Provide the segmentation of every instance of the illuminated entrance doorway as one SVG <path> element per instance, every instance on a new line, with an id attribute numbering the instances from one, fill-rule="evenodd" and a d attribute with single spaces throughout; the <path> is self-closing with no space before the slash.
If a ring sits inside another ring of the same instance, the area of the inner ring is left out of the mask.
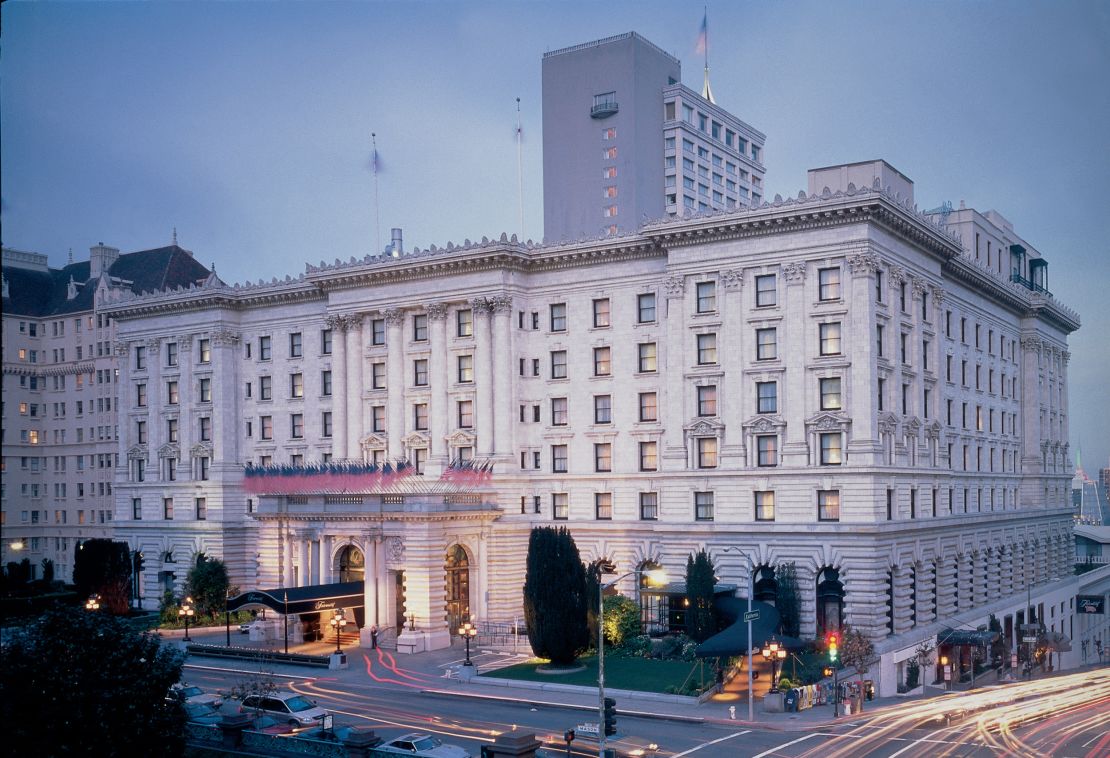
<path id="1" fill-rule="evenodd" d="M 469 561 L 466 552 L 461 546 L 457 544 L 448 549 L 445 560 L 446 582 L 446 610 L 448 623 L 451 634 L 456 634 L 461 625 L 470 620 L 469 591 Z"/>
<path id="2" fill-rule="evenodd" d="M 353 545 L 347 545 L 339 552 L 338 563 L 339 582 L 365 581 L 365 558 L 363 552 Z"/>

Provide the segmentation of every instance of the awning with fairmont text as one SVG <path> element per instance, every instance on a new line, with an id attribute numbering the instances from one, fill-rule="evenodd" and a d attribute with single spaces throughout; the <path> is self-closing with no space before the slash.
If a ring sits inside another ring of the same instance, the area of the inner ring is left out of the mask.
<path id="1" fill-rule="evenodd" d="M 339 608 L 361 608 L 364 603 L 364 581 L 356 581 L 321 585 L 248 591 L 227 600 L 227 611 L 262 607 L 271 609 L 280 614 L 299 614 L 333 610 Z"/>

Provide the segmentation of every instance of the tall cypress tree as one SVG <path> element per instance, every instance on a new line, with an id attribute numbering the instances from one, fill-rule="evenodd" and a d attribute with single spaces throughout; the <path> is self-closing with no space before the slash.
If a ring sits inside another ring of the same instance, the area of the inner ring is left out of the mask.
<path id="1" fill-rule="evenodd" d="M 776 572 L 777 594 L 776 607 L 780 615 L 780 630 L 783 635 L 797 637 L 800 631 L 800 597 L 797 580 L 796 567 L 794 561 L 778 565 Z"/>
<path id="2" fill-rule="evenodd" d="M 711 558 L 706 550 L 703 549 L 688 557 L 686 572 L 686 586 L 689 603 L 686 617 L 687 635 L 697 642 L 703 642 L 716 632 L 716 616 L 713 608 L 714 588 L 717 580 Z"/>
<path id="3" fill-rule="evenodd" d="M 588 647 L 586 570 L 570 532 L 566 528 L 536 527 L 531 531 L 528 550 L 526 579 L 523 589 L 523 597 L 525 621 L 530 643 L 536 656 L 550 659 L 555 665 L 569 665 Z"/>

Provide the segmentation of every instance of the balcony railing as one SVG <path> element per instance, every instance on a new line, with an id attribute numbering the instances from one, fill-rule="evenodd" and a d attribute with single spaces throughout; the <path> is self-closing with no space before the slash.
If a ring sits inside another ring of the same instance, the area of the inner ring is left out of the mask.
<path id="1" fill-rule="evenodd" d="M 619 109 L 618 103 L 614 100 L 598 103 L 592 106 L 590 113 L 591 118 L 598 119 L 602 119 L 608 117 L 617 113 Z"/>
<path id="2" fill-rule="evenodd" d="M 1043 293 L 1049 297 L 1052 297 L 1051 292 L 1041 285 L 1034 282 L 1026 278 L 1015 272 L 1011 274 L 1011 281 L 1022 285 L 1032 291 Z"/>

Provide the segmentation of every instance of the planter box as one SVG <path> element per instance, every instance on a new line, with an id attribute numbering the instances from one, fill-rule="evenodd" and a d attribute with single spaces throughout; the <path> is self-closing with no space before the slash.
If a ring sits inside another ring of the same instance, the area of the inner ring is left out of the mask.
<path id="1" fill-rule="evenodd" d="M 764 712 L 773 713 L 780 713 L 784 712 L 784 697 L 782 692 L 769 693 L 764 696 L 762 700 L 763 708 Z"/>

